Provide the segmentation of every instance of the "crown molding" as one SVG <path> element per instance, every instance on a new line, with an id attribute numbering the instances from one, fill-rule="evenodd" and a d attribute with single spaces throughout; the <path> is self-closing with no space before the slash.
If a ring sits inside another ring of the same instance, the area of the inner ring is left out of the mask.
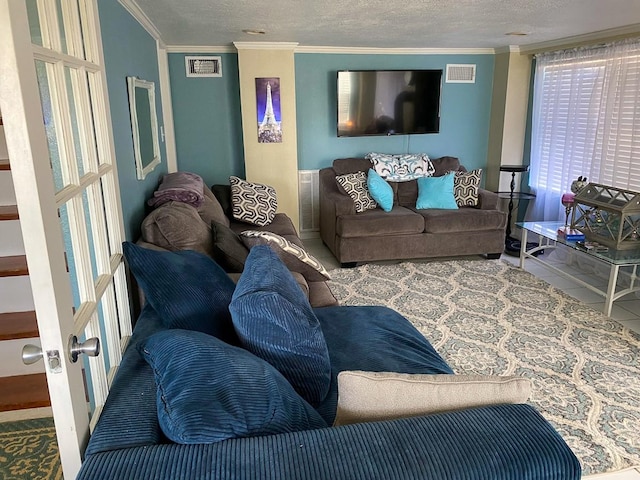
<path id="1" fill-rule="evenodd" d="M 278 50 L 293 50 L 295 51 L 298 44 L 297 42 L 233 42 L 233 43 L 237 50 L 251 49 Z"/>
<path id="2" fill-rule="evenodd" d="M 586 44 L 595 43 L 640 35 L 640 24 L 632 24 L 632 25 L 604 30 L 581 35 L 573 36 L 555 40 L 524 45 L 520 47 L 520 52 L 530 54 L 553 50 L 557 50 L 574 47 Z"/>
<path id="3" fill-rule="evenodd" d="M 210 54 L 235 53 L 238 51 L 235 47 L 227 45 L 225 46 L 200 46 L 178 45 L 170 45 L 166 47 L 167 53 Z"/>
<path id="4" fill-rule="evenodd" d="M 518 45 L 508 45 L 510 46 L 499 47 L 495 49 L 495 54 L 512 53 L 521 54 L 522 52 L 522 47 Z"/>
<path id="5" fill-rule="evenodd" d="M 159 31 L 154 24 L 138 5 L 135 0 L 118 0 L 119 2 L 136 21 L 161 45 L 164 45 Z"/>
<path id="6" fill-rule="evenodd" d="M 475 54 L 482 55 L 495 53 L 494 48 L 389 48 L 367 47 L 344 47 L 322 46 L 298 46 L 295 50 L 296 53 L 317 53 L 340 54 L 365 54 L 374 55 L 378 54 L 389 55 L 437 55 L 460 54 Z"/>

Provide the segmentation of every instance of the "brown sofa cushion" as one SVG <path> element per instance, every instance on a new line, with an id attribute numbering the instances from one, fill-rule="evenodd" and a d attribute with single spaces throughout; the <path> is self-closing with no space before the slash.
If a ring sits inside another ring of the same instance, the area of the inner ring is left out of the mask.
<path id="1" fill-rule="evenodd" d="M 248 255 L 249 251 L 237 234 L 228 227 L 223 224 L 216 222 L 212 222 L 213 250 L 213 258 L 227 273 L 240 273 L 243 271 L 245 262 Z"/>
<path id="2" fill-rule="evenodd" d="M 333 161 L 333 168 L 335 172 L 336 176 L 341 175 L 363 171 L 367 172 L 369 168 L 374 167 L 370 160 L 363 158 L 344 158 L 342 159 L 337 159 Z"/>
<path id="3" fill-rule="evenodd" d="M 213 193 L 206 187 L 204 189 L 204 195 L 203 202 L 199 208 L 198 206 L 198 212 L 200 216 L 205 223 L 210 225 L 214 221 L 229 227 L 229 219 L 225 214 L 219 202 Z"/>
<path id="4" fill-rule="evenodd" d="M 422 216 L 406 208 L 397 206 L 393 208 L 391 212 L 385 212 L 381 209 L 369 210 L 365 212 L 353 215 L 342 216 L 337 218 L 336 233 L 343 237 L 370 237 L 384 235 L 418 234 L 424 232 L 424 220 Z"/>
<path id="5" fill-rule="evenodd" d="M 413 210 L 424 217 L 424 228 L 426 233 L 448 233 L 478 231 L 493 230 L 504 228 L 506 222 L 504 213 L 498 210 L 482 210 L 470 207 L 463 207 L 457 210 L 439 210 L 435 209 L 419 210 Z"/>
<path id="6" fill-rule="evenodd" d="M 457 157 L 446 156 L 435 159 L 430 159 L 435 169 L 433 176 L 441 176 L 451 171 L 459 171 L 457 170 L 467 171 L 460 163 L 459 159 Z"/>
<path id="7" fill-rule="evenodd" d="M 197 209 L 190 205 L 180 202 L 172 201 L 162 205 L 151 212 L 143 221 L 141 227 L 141 236 L 144 241 L 172 251 L 185 250 L 194 250 L 207 255 L 213 258 L 213 243 L 210 225 L 204 222 L 198 213 Z"/>

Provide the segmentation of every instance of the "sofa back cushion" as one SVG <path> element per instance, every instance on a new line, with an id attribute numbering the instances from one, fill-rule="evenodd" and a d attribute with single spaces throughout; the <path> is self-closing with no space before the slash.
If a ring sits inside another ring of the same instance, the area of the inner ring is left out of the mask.
<path id="1" fill-rule="evenodd" d="M 171 251 L 192 250 L 211 256 L 213 255 L 213 245 L 211 227 L 211 222 L 205 223 L 200 216 L 196 208 L 183 202 L 172 201 L 162 205 L 151 212 L 143 221 L 141 227 L 141 236 L 144 241 Z"/>
<path id="2" fill-rule="evenodd" d="M 238 282 L 229 308 L 235 329 L 243 346 L 248 350 L 267 361 L 285 376 L 300 395 L 314 406 L 324 399 L 328 391 L 331 378 L 331 366 L 326 343 L 319 322 L 308 301 L 289 271 L 272 249 L 265 245 L 258 245 L 251 248 L 244 270 Z"/>
<path id="3" fill-rule="evenodd" d="M 394 194 L 394 205 L 398 205 L 406 207 L 415 207 L 418 195 L 417 179 L 404 182 L 389 182 Z M 333 160 L 333 170 L 337 176 L 362 171 L 367 172 L 372 166 L 371 161 L 365 158 L 342 158 Z M 446 156 L 430 160 L 435 170 L 433 177 L 441 176 L 451 171 L 459 171 L 466 172 L 466 168 L 461 165 L 458 157 Z"/>
<path id="4" fill-rule="evenodd" d="M 371 168 L 373 168 L 373 164 L 370 160 L 363 158 L 344 158 L 340 159 L 335 159 L 333 162 L 333 168 L 335 172 L 336 176 L 343 175 L 351 173 L 355 173 L 361 171 L 367 172 Z"/>
<path id="5" fill-rule="evenodd" d="M 213 443 L 233 438 L 267 435 L 326 427 L 326 423 L 314 409 L 298 395 L 284 377 L 268 363 L 243 349 L 229 345 L 214 337 L 198 332 L 183 330 L 164 330 L 150 336 L 138 345 L 138 350 L 152 368 L 157 386 L 156 399 L 159 423 L 166 436 L 174 442 L 184 444 L 200 444 Z"/>
<path id="6" fill-rule="evenodd" d="M 175 328 L 199 331 L 219 338 L 230 343 L 238 343 L 232 323 L 229 307 L 235 287 L 233 282 L 219 265 L 210 258 L 197 252 L 188 250 L 175 252 L 150 250 L 129 242 L 123 242 L 123 251 L 126 261 L 138 284 L 143 291 L 147 302 L 159 313 L 166 328 Z"/>

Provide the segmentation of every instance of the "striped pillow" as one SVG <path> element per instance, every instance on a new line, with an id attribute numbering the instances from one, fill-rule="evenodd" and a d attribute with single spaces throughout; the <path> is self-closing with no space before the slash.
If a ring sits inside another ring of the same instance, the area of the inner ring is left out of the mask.
<path id="1" fill-rule="evenodd" d="M 307 281 L 324 281 L 330 279 L 330 275 L 320 261 L 308 253 L 303 248 L 272 232 L 248 230 L 240 233 L 241 239 L 247 248 L 251 249 L 255 245 L 268 245 L 274 250 L 290 271 L 301 273 Z"/>

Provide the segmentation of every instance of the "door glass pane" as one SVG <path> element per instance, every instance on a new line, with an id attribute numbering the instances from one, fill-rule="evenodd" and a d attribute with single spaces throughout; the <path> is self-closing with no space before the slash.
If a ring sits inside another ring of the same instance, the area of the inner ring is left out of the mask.
<path id="1" fill-rule="evenodd" d="M 72 242 L 71 231 L 67 205 L 62 205 L 58 210 L 64 243 L 67 268 L 70 278 L 70 283 L 72 292 L 74 309 L 76 312 L 79 308 L 81 303 L 79 290 L 77 273 L 74 252 Z"/>
<path id="2" fill-rule="evenodd" d="M 31 38 L 31 42 L 36 45 L 43 46 L 42 34 L 41 29 L 38 13 L 37 0 L 26 0 L 26 4 Z"/>
<path id="3" fill-rule="evenodd" d="M 79 133 L 79 125 L 78 123 L 79 117 L 77 108 L 80 108 L 80 104 L 76 102 L 77 91 L 79 87 L 77 81 L 73 81 L 77 79 L 76 72 L 69 67 L 65 67 L 65 78 L 69 108 L 73 139 L 75 158 L 78 171 L 78 176 L 81 177 L 85 172 L 83 157 L 83 148 L 82 141 L 85 139 Z M 72 80 L 72 75 L 75 77 Z"/>
<path id="4" fill-rule="evenodd" d="M 35 64 L 41 99 L 43 113 L 43 117 L 49 148 L 50 161 L 53 173 L 53 178 L 56 191 L 60 191 L 65 186 L 63 171 L 59 153 L 57 137 L 57 127 L 55 124 L 47 74 L 47 67 L 44 61 L 36 60 Z"/>
<path id="5" fill-rule="evenodd" d="M 88 199 L 86 190 L 83 193 L 83 200 L 84 220 L 87 227 L 87 234 L 88 244 L 87 246 L 89 253 L 91 264 L 92 277 L 94 281 L 94 285 L 99 274 L 96 262 L 96 256 L 94 239 L 93 234 L 92 220 L 91 218 Z M 101 273 L 107 273 L 106 271 Z"/>
<path id="6" fill-rule="evenodd" d="M 62 53 L 68 53 L 67 42 L 65 32 L 61 0 L 56 0 L 56 6 L 58 21 L 58 23 L 60 38 L 61 49 Z"/>

